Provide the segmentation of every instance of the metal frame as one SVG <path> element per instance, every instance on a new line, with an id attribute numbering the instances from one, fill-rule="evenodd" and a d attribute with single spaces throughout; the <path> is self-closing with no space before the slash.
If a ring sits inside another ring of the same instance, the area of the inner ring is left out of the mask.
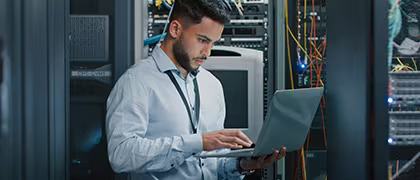
<path id="1" fill-rule="evenodd" d="M 327 90 L 329 115 L 330 120 L 327 125 L 328 153 L 328 179 L 387 179 L 388 147 L 387 143 L 388 131 L 388 120 L 386 99 L 387 95 L 387 67 L 386 63 L 387 25 L 387 1 L 355 0 L 351 1 L 341 0 L 336 0 L 328 2 L 328 18 L 327 22 L 328 40 L 328 60 L 327 64 L 328 70 L 327 77 L 329 85 Z"/>
<path id="2" fill-rule="evenodd" d="M 13 68 L 19 63 L 19 59 L 14 56 L 19 54 L 11 51 L 13 46 L 16 46 L 17 42 L 13 41 L 15 39 L 15 35 L 13 31 L 13 23 L 12 25 L 14 8 L 13 1 L 9 0 L 5 1 L 0 1 L 0 25 L 0 36 L 3 40 L 3 50 L 0 49 L 0 60 L 3 65 L 1 73 L 6 73 L 5 68 L 9 69 L 8 75 L 2 74 L 3 78 L 3 86 L 0 92 L 0 112 L 0 144 L 2 145 L 0 148 L 0 159 L 2 159 L 2 163 L 0 166 L 0 179 L 19 179 L 21 170 L 20 165 L 20 158 L 18 148 L 20 144 L 17 140 L 19 139 L 19 134 L 14 132 L 19 130 L 21 119 L 15 116 L 20 114 L 10 112 L 13 110 L 17 112 L 18 102 L 10 100 L 17 97 L 17 91 L 12 91 L 12 87 L 20 84 L 15 82 L 16 78 L 14 75 L 21 69 Z M 7 80 L 5 78 L 9 78 L 10 82 L 7 86 L 4 84 Z M 2 52 L 6 52 L 8 57 L 2 57 Z M 11 61 L 12 57 L 14 61 Z M 7 105 L 8 109 L 5 108 Z"/>
<path id="3" fill-rule="evenodd" d="M 49 91 L 48 84 L 49 78 L 48 65 L 49 61 L 48 54 L 48 20 L 46 20 L 48 13 L 47 2 L 44 0 L 36 0 L 34 1 L 23 2 L 22 6 L 23 10 L 23 30 L 22 34 L 23 38 L 22 50 L 23 54 L 22 62 L 23 72 L 23 130 L 23 166 L 25 172 L 22 178 L 27 179 L 36 177 L 36 179 L 48 179 L 49 174 L 48 169 L 49 149 L 48 114 L 48 110 L 49 101 L 48 97 Z"/>
<path id="4" fill-rule="evenodd" d="M 285 173 L 286 179 L 290 179 L 294 178 L 295 170 L 298 165 L 297 158 L 301 152 L 288 152 L 285 158 Z M 286 38 L 288 35 L 285 25 L 284 26 L 284 37 L 283 35 L 284 46 L 282 47 L 284 50 L 284 56 L 283 54 L 284 59 L 283 64 L 284 62 L 284 85 L 285 89 L 292 89 L 292 83 L 290 77 L 290 71 L 288 59 Z M 297 4 L 297 0 L 288 0 L 288 25 L 292 32 L 297 32 L 297 7 L 296 9 Z M 297 47 L 296 43 L 292 43 L 293 41 L 292 37 L 289 36 L 289 40 L 291 64 L 292 74 L 293 78 L 293 82 L 296 89 L 298 80 L 298 78 L 295 72 L 297 72 L 295 61 L 297 59 L 297 55 L 294 51 Z M 284 3 L 282 11 L 284 15 Z M 283 20 L 284 22 L 284 17 Z"/>
<path id="5" fill-rule="evenodd" d="M 134 15 L 134 5 L 135 5 L 134 1 L 115 1 L 115 27 L 114 25 L 115 33 L 115 42 L 114 70 L 115 74 L 114 75 L 114 82 L 116 82 L 119 78 L 134 62 L 135 55 L 134 50 L 134 37 L 135 39 L 134 30 L 135 26 Z"/>
<path id="6" fill-rule="evenodd" d="M 48 43 L 48 47 L 47 51 L 48 59 L 47 65 L 49 78 L 48 79 L 49 84 L 48 91 L 49 110 L 48 114 L 49 118 L 49 122 L 48 126 L 49 130 L 49 179 L 65 179 L 66 175 L 66 162 L 66 138 L 65 134 L 67 107 L 65 103 L 67 98 L 68 89 L 66 87 L 67 82 L 65 80 L 69 76 L 66 72 L 68 65 L 66 61 L 66 51 L 67 47 L 66 40 L 66 23 L 68 18 L 67 14 L 69 9 L 64 0 L 58 0 L 50 1 L 48 3 L 48 29 L 49 35 L 47 43 Z"/>
<path id="7" fill-rule="evenodd" d="M 35 0 L 22 4 L 23 8 L 23 42 L 22 46 L 23 50 L 23 106 L 23 145 L 24 179 L 63 179 L 64 175 L 64 137 L 63 133 L 65 120 L 65 84 L 63 80 L 65 76 L 65 60 L 64 56 L 65 52 L 65 10 L 64 1 Z"/>
<path id="8" fill-rule="evenodd" d="M 64 155 L 64 140 L 63 131 L 65 119 L 64 112 L 64 64 L 64 1 L 37 0 L 24 2 L 20 0 L 14 1 L 8 0 L 1 2 L 5 19 L 6 27 L 2 30 L 7 37 L 8 52 L 11 59 L 12 79 L 10 100 L 10 118 L 8 119 L 7 146 L 2 148 L 1 153 L 8 153 L 1 166 L 2 172 L 2 178 L 9 179 L 64 179 Z"/>
<path id="9" fill-rule="evenodd" d="M 273 2 L 274 10 L 274 31 L 273 36 L 275 39 L 273 49 L 274 49 L 274 53 L 275 71 L 276 69 L 275 76 L 275 88 L 278 89 L 285 89 L 285 64 L 286 58 L 285 54 L 286 50 L 285 45 L 285 40 L 286 30 L 285 26 L 284 7 L 284 1 L 275 1 Z"/>
<path id="10" fill-rule="evenodd" d="M 285 29 L 284 5 L 284 1 L 273 1 L 272 4 L 273 9 L 272 13 L 274 16 L 270 19 L 273 19 L 273 24 L 272 22 L 274 28 L 269 28 L 274 30 L 271 37 L 274 37 L 273 45 L 272 47 L 274 56 L 273 60 L 274 64 L 273 63 L 274 71 L 274 86 L 275 90 L 280 89 L 285 89 L 285 60 L 286 56 L 285 55 L 285 37 L 286 33 Z M 285 169 L 286 167 L 285 158 L 280 159 L 274 166 L 274 174 L 272 179 L 276 179 L 283 180 L 286 178 Z"/>
<path id="11" fill-rule="evenodd" d="M 148 1 L 144 0 L 142 1 L 134 1 L 134 17 L 135 31 L 134 29 L 135 45 L 134 47 L 135 51 L 135 61 L 138 61 L 143 59 L 147 57 L 148 52 L 148 48 L 144 46 L 144 39 L 147 38 L 148 8 Z"/>
<path id="12" fill-rule="evenodd" d="M 273 38 L 276 33 L 274 33 L 278 30 L 274 28 L 276 23 L 274 19 L 275 15 L 274 8 L 275 2 L 271 1 L 268 1 L 268 27 L 267 25 L 268 31 L 268 57 L 267 62 L 268 60 L 267 66 L 268 74 L 267 87 L 268 99 L 272 99 L 271 98 L 274 92 L 277 88 L 277 75 L 276 66 L 278 62 L 276 61 L 277 57 L 277 54 L 275 50 L 276 44 L 277 42 L 275 38 Z M 262 179 L 275 179 L 276 175 L 277 175 L 276 170 L 276 164 L 267 167 L 263 169 Z"/>
<path id="13" fill-rule="evenodd" d="M 70 178 L 70 120 L 70 84 L 70 53 L 68 53 L 68 52 L 70 48 L 69 43 L 69 39 L 70 31 L 69 33 L 70 25 L 70 12 L 71 14 L 70 6 L 71 8 L 70 0 L 64 0 L 65 14 L 65 26 L 64 24 L 65 30 L 65 70 L 64 68 L 65 76 L 64 82 L 65 84 L 65 96 L 64 94 L 65 100 L 65 115 L 64 113 L 65 119 L 64 128 L 62 132 L 63 132 L 65 143 L 64 144 L 64 150 L 61 151 L 60 154 L 64 159 L 64 173 L 61 175 L 64 175 L 64 180 L 69 180 Z"/>
<path id="14" fill-rule="evenodd" d="M 6 42 L 11 60 L 11 72 L 12 82 L 11 87 L 10 116 L 7 120 L 7 130 L 0 138 L 3 145 L 0 150 L 0 157 L 3 157 L 0 172 L 1 179 L 69 179 L 68 163 L 69 158 L 68 149 L 68 130 L 69 108 L 65 103 L 69 98 L 69 82 L 68 71 L 69 63 L 66 51 L 68 47 L 66 39 L 70 0 L 35 0 L 31 1 L 11 0 L 0 1 L 1 16 L 0 21 L 6 26 L 1 26 L 0 31 L 6 38 Z M 133 61 L 132 50 L 133 44 L 131 31 L 132 18 L 131 1 L 124 3 L 116 3 L 116 24 L 124 28 L 115 30 L 123 36 L 118 36 L 116 42 L 120 46 L 116 46 L 116 72 L 115 79 L 117 79 Z"/>

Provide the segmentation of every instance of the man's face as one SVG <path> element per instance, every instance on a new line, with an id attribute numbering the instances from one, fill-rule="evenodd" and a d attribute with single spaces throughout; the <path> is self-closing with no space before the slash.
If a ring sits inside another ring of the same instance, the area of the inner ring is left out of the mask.
<path id="1" fill-rule="evenodd" d="M 180 36 L 173 45 L 173 53 L 175 58 L 182 68 L 183 68 L 188 72 L 190 72 L 198 69 L 204 62 L 210 54 L 211 49 L 216 41 L 220 39 L 222 33 L 225 26 L 206 17 L 205 16 L 199 24 L 192 24 L 187 28 L 183 30 Z"/>

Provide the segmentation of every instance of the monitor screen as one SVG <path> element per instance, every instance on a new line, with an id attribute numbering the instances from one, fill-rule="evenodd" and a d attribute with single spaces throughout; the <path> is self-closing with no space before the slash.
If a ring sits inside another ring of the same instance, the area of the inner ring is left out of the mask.
<path id="1" fill-rule="evenodd" d="M 210 70 L 211 73 L 218 78 L 221 83 L 223 87 L 224 94 L 226 107 L 226 116 L 224 126 L 226 128 L 248 128 L 248 72 L 244 70 Z"/>
<path id="2" fill-rule="evenodd" d="M 226 116 L 224 126 L 225 129 L 237 129 L 241 130 L 250 137 L 250 139 L 254 141 L 256 140 L 262 125 L 264 113 L 264 86 L 263 69 L 264 65 L 263 60 L 263 52 L 255 50 L 243 48 L 220 46 L 214 46 L 208 59 L 202 66 L 205 69 L 211 72 L 221 83 L 223 87 L 226 107 Z"/>

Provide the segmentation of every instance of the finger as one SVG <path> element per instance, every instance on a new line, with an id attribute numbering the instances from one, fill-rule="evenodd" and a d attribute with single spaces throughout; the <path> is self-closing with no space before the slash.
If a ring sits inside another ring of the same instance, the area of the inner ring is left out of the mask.
<path id="1" fill-rule="evenodd" d="M 283 156 L 282 152 L 283 152 L 282 148 L 281 150 L 276 151 L 278 152 L 276 155 L 276 160 L 278 160 L 282 158 Z"/>
<path id="2" fill-rule="evenodd" d="M 220 139 L 223 142 L 233 144 L 233 143 L 244 146 L 248 146 L 248 147 L 252 145 L 248 143 L 237 137 L 227 136 L 221 136 Z"/>
<path id="3" fill-rule="evenodd" d="M 274 150 L 272 155 L 269 157 L 268 162 L 270 163 L 276 161 L 279 157 L 280 151 L 276 150 Z"/>
<path id="4" fill-rule="evenodd" d="M 226 130 L 222 133 L 225 135 L 231 136 L 235 136 L 243 140 L 244 141 L 249 143 L 252 144 L 252 142 L 242 131 L 238 130 Z"/>
<path id="5" fill-rule="evenodd" d="M 235 148 L 230 148 L 233 149 L 242 149 L 243 147 L 244 146 L 234 143 Z"/>
<path id="6" fill-rule="evenodd" d="M 279 151 L 275 150 L 277 151 L 273 151 L 273 155 L 272 153 L 268 158 L 266 155 L 265 160 L 264 158 L 262 162 L 258 162 L 258 164 L 260 167 L 261 168 L 266 167 L 266 166 L 271 164 L 275 162 L 277 159 L 277 157 L 279 153 Z"/>
<path id="7" fill-rule="evenodd" d="M 238 131 L 238 136 L 243 140 L 249 143 L 250 145 L 251 146 L 253 142 L 249 139 L 250 138 L 241 131 Z"/>
<path id="8" fill-rule="evenodd" d="M 259 168 L 263 167 L 265 158 L 268 156 L 264 155 L 262 156 L 261 156 L 257 159 L 257 163 Z"/>
<path id="9" fill-rule="evenodd" d="M 240 149 L 244 147 L 241 145 L 235 144 L 237 143 L 232 143 L 220 142 L 219 144 L 219 148 L 225 148 L 236 149 Z"/>
<path id="10" fill-rule="evenodd" d="M 278 157 L 277 155 L 277 159 L 280 159 L 286 155 L 286 148 L 284 147 L 282 147 L 279 152 Z"/>
<path id="11" fill-rule="evenodd" d="M 280 152 L 277 156 L 276 159 L 278 160 L 282 158 L 283 157 L 285 156 Z"/>
<path id="12" fill-rule="evenodd" d="M 286 148 L 284 147 L 282 147 L 281 152 L 282 153 L 280 153 L 282 157 L 286 156 Z"/>

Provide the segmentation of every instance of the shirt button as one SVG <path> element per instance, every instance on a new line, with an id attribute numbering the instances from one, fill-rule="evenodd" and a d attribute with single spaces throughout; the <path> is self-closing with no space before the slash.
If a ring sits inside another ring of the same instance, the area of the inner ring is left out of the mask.
<path id="1" fill-rule="evenodd" d="M 174 167 L 174 164 L 171 164 L 171 167 Z"/>
<path id="2" fill-rule="evenodd" d="M 203 166 L 204 166 L 204 163 L 200 164 Z"/>

